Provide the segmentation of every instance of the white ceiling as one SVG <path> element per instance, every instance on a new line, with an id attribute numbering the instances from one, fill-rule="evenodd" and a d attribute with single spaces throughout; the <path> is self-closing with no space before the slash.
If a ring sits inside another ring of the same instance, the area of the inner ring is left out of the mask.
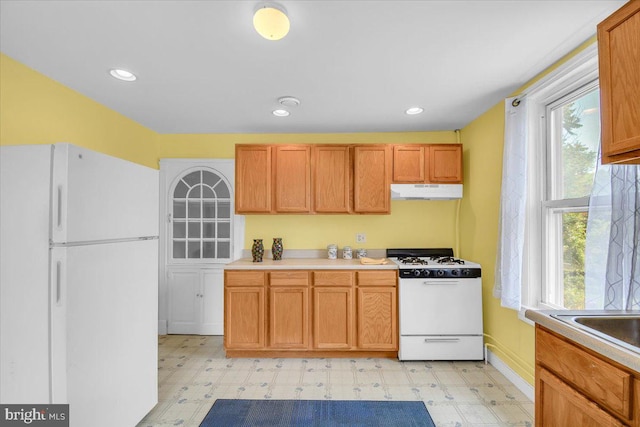
<path id="1" fill-rule="evenodd" d="M 619 0 L 589 1 L 514 0 L 492 1 L 360 1 L 282 0 L 292 23 L 288 36 L 277 42 L 262 39 L 252 27 L 252 14 L 259 1 L 120 0 L 116 1 L 0 0 L 0 51 L 14 59 L 160 133 L 290 133 L 454 130 L 461 128 L 595 33 L 597 23 L 626 2 Z M 291 109 L 291 116 L 279 119 L 270 113 L 279 106 L 277 98 L 287 95 L 298 97 L 302 105 Z M 113 67 L 128 69 L 139 76 L 135 83 L 118 82 L 107 73 Z M 405 108 L 418 105 L 426 111 L 414 117 L 404 114 Z"/>

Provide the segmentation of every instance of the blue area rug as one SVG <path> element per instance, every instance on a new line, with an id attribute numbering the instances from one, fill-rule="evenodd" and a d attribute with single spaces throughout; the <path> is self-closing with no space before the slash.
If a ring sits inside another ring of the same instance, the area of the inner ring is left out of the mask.
<path id="1" fill-rule="evenodd" d="M 338 400 L 251 400 L 217 399 L 199 427 L 268 426 L 376 426 L 382 427 L 397 426 L 436 427 L 422 401 L 352 401 Z"/>

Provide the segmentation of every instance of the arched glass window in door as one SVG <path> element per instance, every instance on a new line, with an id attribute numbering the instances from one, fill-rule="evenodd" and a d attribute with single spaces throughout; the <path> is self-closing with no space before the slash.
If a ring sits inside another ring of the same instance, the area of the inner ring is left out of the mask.
<path id="1" fill-rule="evenodd" d="M 172 232 L 172 258 L 176 260 L 211 261 L 219 259 L 226 260 L 231 259 L 231 195 L 228 186 L 220 176 L 213 172 L 204 169 L 191 172 L 182 177 L 175 187 L 173 194 Z"/>

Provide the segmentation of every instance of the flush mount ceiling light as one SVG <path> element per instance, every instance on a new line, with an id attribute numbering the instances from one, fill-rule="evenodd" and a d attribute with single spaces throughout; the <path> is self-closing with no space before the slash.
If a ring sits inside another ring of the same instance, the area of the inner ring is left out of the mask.
<path id="1" fill-rule="evenodd" d="M 290 115 L 289 111 L 282 109 L 277 109 L 273 111 L 272 114 L 278 117 L 285 117 Z"/>
<path id="2" fill-rule="evenodd" d="M 298 98 L 290 96 L 279 97 L 278 102 L 282 105 L 288 107 L 295 107 L 299 105 L 300 105 L 300 101 Z"/>
<path id="3" fill-rule="evenodd" d="M 408 115 L 414 115 L 422 113 L 424 110 L 423 108 L 419 107 L 412 107 L 410 108 L 409 108 L 404 112 Z"/>
<path id="4" fill-rule="evenodd" d="M 112 76 L 117 79 L 125 81 L 135 81 L 137 78 L 134 74 L 128 71 L 121 69 L 111 69 L 109 72 L 111 76 Z"/>
<path id="5" fill-rule="evenodd" d="M 283 6 L 275 3 L 260 3 L 254 14 L 253 21 L 254 27 L 259 34 L 266 39 L 271 40 L 279 40 L 286 36 L 290 28 L 290 23 L 286 11 Z"/>

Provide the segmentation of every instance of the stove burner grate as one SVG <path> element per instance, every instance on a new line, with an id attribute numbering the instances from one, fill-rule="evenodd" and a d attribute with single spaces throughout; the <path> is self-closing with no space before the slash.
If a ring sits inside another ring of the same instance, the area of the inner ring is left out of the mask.
<path id="1" fill-rule="evenodd" d="M 441 257 L 436 260 L 440 264 L 465 264 L 464 260 L 459 259 L 452 257 Z"/>

